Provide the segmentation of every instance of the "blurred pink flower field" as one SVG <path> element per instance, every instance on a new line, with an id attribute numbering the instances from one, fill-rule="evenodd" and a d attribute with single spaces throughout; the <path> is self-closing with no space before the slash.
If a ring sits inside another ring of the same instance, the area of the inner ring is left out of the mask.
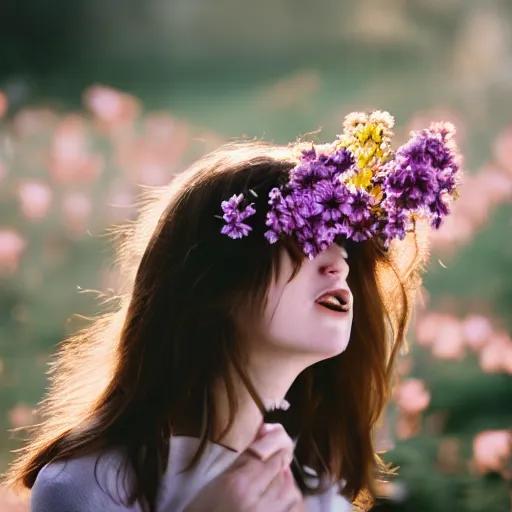
<path id="1" fill-rule="evenodd" d="M 6 280 L 16 280 L 33 294 L 41 293 L 45 274 L 56 269 L 71 257 L 73 245 L 92 236 L 100 236 L 111 224 L 131 220 L 136 212 L 134 204 L 140 187 L 164 185 L 192 159 L 218 146 L 223 140 L 222 136 L 193 125 L 166 112 L 146 112 L 138 98 L 105 86 L 93 86 L 83 96 L 84 110 L 79 112 L 60 112 L 45 106 L 28 108 L 10 113 L 6 95 L 0 92 L 0 200 L 12 213 L 0 222 L 0 276 Z M 449 361 L 458 364 L 468 359 L 475 359 L 480 373 L 512 375 L 512 340 L 503 320 L 484 311 L 461 315 L 438 309 L 427 300 L 420 305 L 409 337 L 412 346 L 419 350 L 403 356 L 399 369 L 400 379 L 392 399 L 396 413 L 393 425 L 387 425 L 386 435 L 391 446 L 395 440 L 407 440 L 419 435 L 426 428 L 443 430 L 443 419 L 439 417 L 426 424 L 424 415 L 435 396 L 425 381 L 414 375 L 418 354 L 427 354 L 436 362 Z M 497 136 L 492 147 L 493 158 L 474 172 L 466 172 L 460 199 L 453 205 L 453 214 L 432 238 L 433 259 L 447 260 L 470 243 L 480 231 L 485 230 L 494 209 L 512 201 L 512 126 Z M 458 439 L 444 439 L 439 454 L 439 465 L 449 471 L 467 470 L 478 474 L 499 473 L 510 486 L 511 433 L 507 430 L 490 428 L 474 436 L 471 458 L 463 459 Z M 34 422 L 33 405 L 18 402 L 7 412 L 9 427 L 17 428 Z M 115 287 L 115 274 L 106 265 L 98 270 L 97 280 L 101 291 Z M 3 490 L 0 494 L 0 510 L 19 511 L 28 510 Z M 267 91 L 275 105 L 298 100 L 282 95 L 282 84 Z M 314 74 L 307 74 L 304 84 L 295 89 L 300 96 L 302 88 L 308 93 L 319 86 Z M 28 324 L 26 304 L 20 304 L 10 313 L 22 323 Z M 420 113 L 410 121 L 409 128 L 413 129 L 436 114 L 430 111 Z M 465 130 L 455 112 L 443 112 L 443 118 L 452 116 L 462 138 Z M 397 486 L 382 487 L 383 495 L 399 492 Z M 7 362 L 0 361 L 0 377 L 8 371 Z"/>

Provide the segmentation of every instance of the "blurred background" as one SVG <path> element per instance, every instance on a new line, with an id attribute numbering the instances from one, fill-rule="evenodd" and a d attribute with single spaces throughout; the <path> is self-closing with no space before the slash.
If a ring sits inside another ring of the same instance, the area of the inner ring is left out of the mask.
<path id="1" fill-rule="evenodd" d="M 441 119 L 454 122 L 465 159 L 462 195 L 442 229 L 435 235 L 429 272 L 410 336 L 411 352 L 400 361 L 401 384 L 397 389 L 384 437 L 386 459 L 401 467 L 397 479 L 381 486 L 383 511 L 510 511 L 512 496 L 510 433 L 512 420 L 512 3 L 508 0 L 260 0 L 256 2 L 189 0 L 46 0 L 2 0 L 0 12 L 0 472 L 5 470 L 19 441 L 11 429 L 34 422 L 33 409 L 45 391 L 48 358 L 58 342 L 75 329 L 73 314 L 89 315 L 100 311 L 96 295 L 83 292 L 93 289 L 112 294 L 116 276 L 105 228 L 134 217 L 133 201 L 141 187 L 165 184 L 194 158 L 233 138 L 248 137 L 284 143 L 321 128 L 318 140 L 330 141 L 340 131 L 344 115 L 353 110 L 384 109 L 397 116 L 397 145 L 411 130 Z M 15 498 L 0 490 L 0 511 L 27 511 Z"/>

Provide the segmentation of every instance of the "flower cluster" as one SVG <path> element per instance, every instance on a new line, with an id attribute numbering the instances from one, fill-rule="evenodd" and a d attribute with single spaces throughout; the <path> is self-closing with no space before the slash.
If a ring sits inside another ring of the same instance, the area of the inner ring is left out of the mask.
<path id="1" fill-rule="evenodd" d="M 244 222 L 248 217 L 256 213 L 256 211 L 251 203 L 241 210 L 240 206 L 244 198 L 243 194 L 242 194 L 232 196 L 228 201 L 223 201 L 221 205 L 224 214 L 222 218 L 226 223 L 220 232 L 229 236 L 234 239 L 241 238 L 248 235 L 252 228 Z"/>
<path id="2" fill-rule="evenodd" d="M 431 219 L 434 227 L 439 228 L 443 217 L 449 213 L 448 203 L 450 198 L 454 196 L 458 182 L 459 165 L 456 147 L 453 140 L 454 129 L 450 124 L 434 123 L 431 128 L 420 132 L 413 133 L 410 141 L 397 150 L 395 157 L 386 167 L 382 187 L 386 197 L 384 204 L 386 211 L 405 211 L 422 213 Z"/>
<path id="3" fill-rule="evenodd" d="M 353 113 L 345 118 L 344 131 L 333 144 L 322 147 L 321 151 L 314 147 L 302 153 L 298 163 L 290 172 L 288 183 L 281 187 L 272 189 L 269 195 L 270 208 L 265 222 L 269 229 L 264 235 L 271 244 L 284 236 L 294 236 L 307 256 L 312 259 L 320 252 L 326 250 L 338 236 L 358 242 L 377 237 L 386 248 L 394 238 L 403 239 L 406 233 L 414 228 L 414 219 L 421 216 L 429 218 L 433 227 L 439 227 L 443 217 L 449 213 L 448 201 L 455 196 L 459 170 L 457 149 L 453 140 L 454 129 L 449 123 L 434 123 L 429 129 L 412 133 L 411 139 L 394 153 L 390 145 L 394 120 L 388 113 L 378 111 L 371 114 Z M 247 235 L 251 228 L 242 221 L 255 212 L 252 204 L 241 210 L 242 194 L 222 203 L 226 223 L 221 232 L 235 238 Z"/>
<path id="4" fill-rule="evenodd" d="M 267 215 L 266 224 L 270 229 L 264 234 L 271 244 L 283 235 L 292 235 L 296 237 L 305 254 L 312 258 L 332 244 L 335 238 L 340 235 L 357 240 L 363 240 L 372 236 L 375 225 L 372 218 L 372 208 L 375 202 L 374 197 L 363 189 L 355 189 L 343 181 L 342 176 L 353 174 L 355 163 L 353 154 L 347 148 L 342 148 L 331 155 L 319 154 L 312 148 L 290 174 L 290 181 L 285 187 L 273 189 L 270 194 L 270 210 Z"/>
<path id="5" fill-rule="evenodd" d="M 365 188 L 371 186 L 372 178 L 379 166 L 388 160 L 391 155 L 391 141 L 393 134 L 394 119 L 388 112 L 375 111 L 369 115 L 361 112 L 354 112 L 346 116 L 343 125 L 344 133 L 339 136 L 336 144 L 336 148 L 347 147 L 354 155 L 358 171 L 350 181 L 356 186 Z"/>

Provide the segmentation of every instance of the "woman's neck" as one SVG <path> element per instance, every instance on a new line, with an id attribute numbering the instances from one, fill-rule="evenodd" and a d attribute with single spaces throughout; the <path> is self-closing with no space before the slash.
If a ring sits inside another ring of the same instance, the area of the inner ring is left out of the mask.
<path id="1" fill-rule="evenodd" d="M 244 451 L 253 441 L 263 421 L 263 412 L 286 403 L 284 399 L 293 382 L 302 370 L 309 365 L 306 360 L 285 354 L 281 357 L 275 354 L 260 354 L 261 357 L 252 356 L 246 370 L 250 386 L 245 383 L 239 372 L 233 369 L 231 379 L 233 388 L 229 394 L 224 379 L 219 379 L 214 385 L 214 392 L 215 422 L 210 440 L 223 445 L 238 452 Z M 194 418 L 184 418 L 173 430 L 173 435 L 180 435 L 197 437 L 201 436 L 202 411 L 195 410 Z M 235 415 L 229 430 L 230 404 L 229 396 L 234 396 L 236 404 Z M 257 399 L 252 394 L 247 387 L 252 387 Z"/>
<path id="2" fill-rule="evenodd" d="M 223 383 L 219 381 L 215 386 L 215 424 L 209 440 L 238 452 L 244 451 L 254 438 L 263 420 L 263 415 L 256 403 L 242 385 L 238 386 L 235 390 L 237 405 L 235 417 L 231 427 L 227 429 L 229 421 L 229 405 L 228 394 Z M 188 416 L 179 419 L 173 426 L 172 436 L 201 437 L 203 433 L 201 428 L 203 411 L 196 409 Z"/>
<path id="3" fill-rule="evenodd" d="M 262 358 L 261 364 L 257 364 L 256 358 L 252 358 L 247 375 L 250 385 L 246 385 L 243 378 L 235 371 L 233 377 L 234 389 L 236 396 L 237 408 L 233 423 L 230 429 L 225 432 L 229 419 L 229 395 L 223 381 L 219 381 L 215 387 L 215 392 L 217 424 L 214 429 L 214 441 L 225 445 L 240 452 L 245 450 L 251 443 L 256 435 L 263 421 L 264 412 L 286 403 L 284 398 L 296 377 L 306 367 L 293 362 L 288 354 L 288 360 L 279 360 L 279 358 Z M 258 397 L 252 397 L 254 391 Z M 253 390 L 247 388 L 252 386 Z M 264 408 L 263 412 L 260 407 Z"/>

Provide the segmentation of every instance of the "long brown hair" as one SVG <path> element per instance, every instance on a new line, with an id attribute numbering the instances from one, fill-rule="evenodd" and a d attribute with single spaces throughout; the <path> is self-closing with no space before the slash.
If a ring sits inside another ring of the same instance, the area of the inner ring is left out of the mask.
<path id="1" fill-rule="evenodd" d="M 231 421 L 238 414 L 230 366 L 244 367 L 244 356 L 232 313 L 240 301 L 252 301 L 256 307 L 262 307 L 270 281 L 275 274 L 279 251 L 286 246 L 298 270 L 302 258 L 287 243 L 268 244 L 264 239 L 266 198 L 270 189 L 285 182 L 295 162 L 293 148 L 272 146 L 260 143 L 231 144 L 201 159 L 164 188 L 150 192 L 138 221 L 115 231 L 122 288 L 110 305 L 110 311 L 95 319 L 89 326 L 64 341 L 51 370 L 49 393 L 39 408 L 41 422 L 33 428 L 31 439 L 19 452 L 6 477 L 11 486 L 31 488 L 43 465 L 115 447 L 123 448 L 135 476 L 128 501 L 139 500 L 146 511 L 155 511 L 159 485 L 167 466 L 168 444 L 174 427 L 186 418 L 201 429 L 200 453 L 211 436 L 216 414 L 213 392 L 215 381 L 223 379 L 228 393 Z M 352 498 L 365 488 L 371 489 L 379 461 L 372 442 L 373 432 L 389 396 L 393 377 L 393 363 L 401 346 L 410 312 L 412 293 L 418 286 L 419 253 L 411 243 L 400 253 L 383 251 L 376 243 L 368 242 L 349 246 L 350 286 L 354 295 L 354 322 L 350 342 L 345 353 L 307 368 L 292 385 L 287 396 L 293 408 L 285 426 L 292 435 L 300 434 L 296 452 L 299 463 L 309 465 L 321 475 L 345 482 L 343 493 Z M 257 214 L 251 218 L 252 235 L 236 241 L 220 234 L 220 203 L 235 193 L 254 190 Z M 396 256 L 409 255 L 406 264 Z"/>

